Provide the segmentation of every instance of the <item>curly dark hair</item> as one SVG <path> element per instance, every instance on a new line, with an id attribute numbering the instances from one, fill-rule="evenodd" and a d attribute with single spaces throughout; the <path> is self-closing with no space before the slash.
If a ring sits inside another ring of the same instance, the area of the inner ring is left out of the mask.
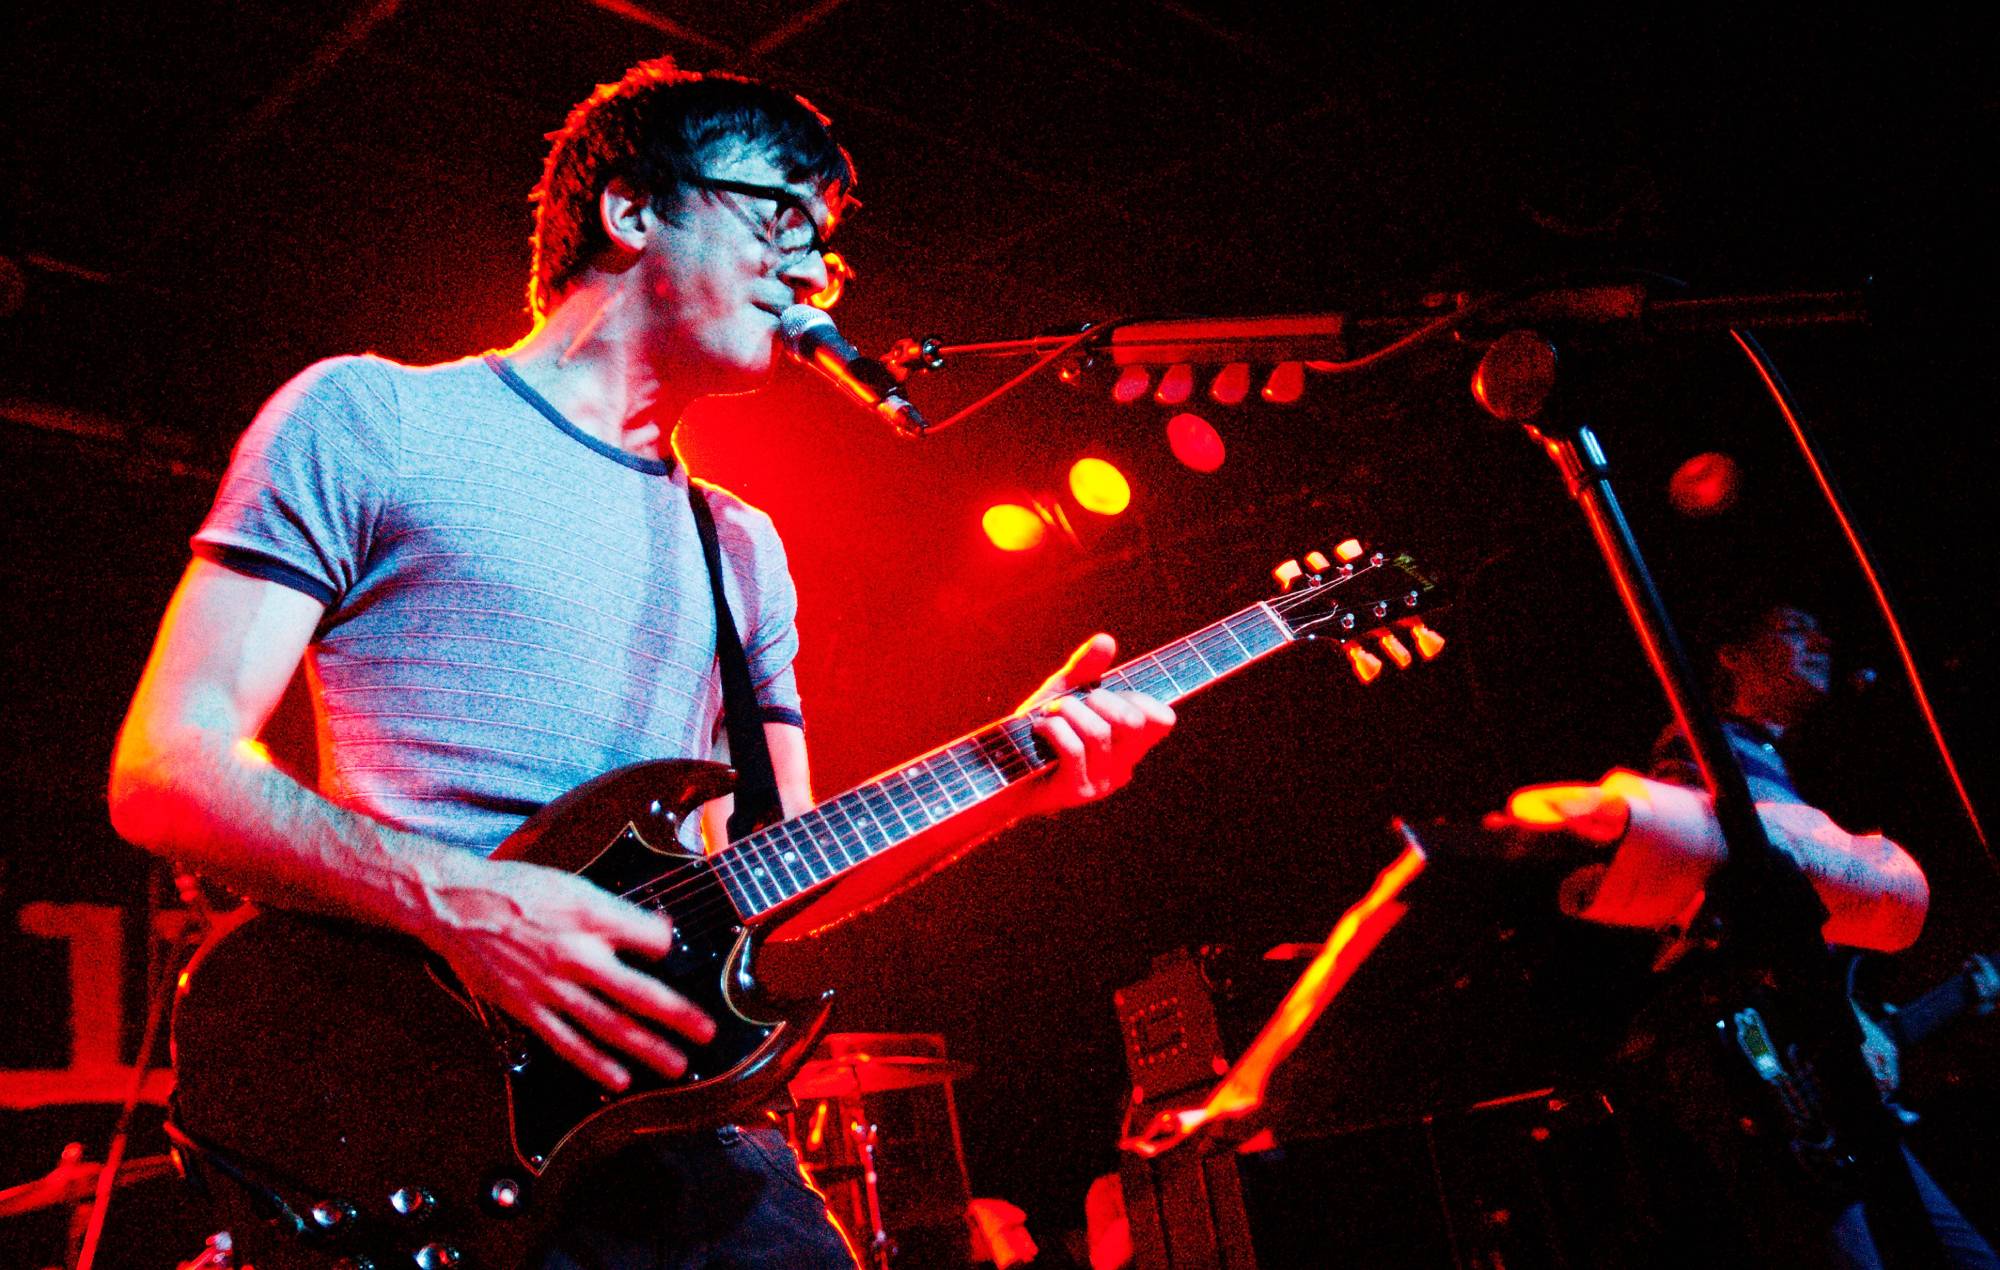
<path id="1" fill-rule="evenodd" d="M 531 199 L 536 211 L 528 308 L 537 320 L 544 316 L 585 266 L 608 242 L 596 209 L 599 197 L 610 180 L 621 177 L 663 206 L 672 206 L 713 147 L 742 140 L 768 148 L 785 168 L 787 180 L 830 187 L 836 213 L 849 204 L 857 179 L 851 158 L 832 136 L 830 120 L 804 99 L 736 74 L 683 71 L 668 56 L 637 63 L 616 82 L 603 84 L 570 111 L 561 129 L 548 135 L 552 145 Z"/>

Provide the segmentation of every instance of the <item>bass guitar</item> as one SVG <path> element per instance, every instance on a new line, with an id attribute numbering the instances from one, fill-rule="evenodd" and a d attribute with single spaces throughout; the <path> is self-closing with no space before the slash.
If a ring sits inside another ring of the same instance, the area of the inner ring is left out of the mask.
<path id="1" fill-rule="evenodd" d="M 758 983 L 758 938 L 812 895 L 924 830 L 1054 765 L 1022 716 L 992 724 L 706 856 L 676 846 L 681 821 L 731 788 L 733 773 L 716 763 L 647 761 L 601 775 L 543 808 L 508 838 L 495 855 L 570 870 L 611 892 L 672 916 L 674 949 L 647 969 L 718 1021 L 714 1040 L 690 1050 L 688 1071 L 672 1080 L 636 1072 L 630 1090 L 613 1096 L 504 1015 L 470 996 L 441 963 L 412 939 L 350 922 L 251 907 L 202 947 L 182 977 L 172 1024 L 176 1087 L 170 1131 L 193 1176 L 207 1187 L 244 1263 L 261 1270 L 472 1267 L 503 1270 L 523 1264 L 546 1235 L 564 1190 L 584 1168 L 642 1135 L 720 1125 L 776 1102 L 827 1022 L 831 995 L 780 1001 Z M 1175 702 L 1294 643 L 1324 637 L 1338 641 L 1362 679 L 1435 653 L 1443 641 L 1422 619 L 1433 587 L 1409 559 L 1348 545 L 1331 562 L 1317 553 L 1277 571 L 1286 590 L 1107 673 L 1102 683 Z"/>

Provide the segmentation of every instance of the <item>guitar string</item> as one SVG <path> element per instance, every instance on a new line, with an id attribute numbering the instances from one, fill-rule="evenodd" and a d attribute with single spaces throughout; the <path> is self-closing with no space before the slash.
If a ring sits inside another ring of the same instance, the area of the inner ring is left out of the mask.
<path id="1" fill-rule="evenodd" d="M 870 789 L 881 789 L 889 778 L 885 777 L 841 794 L 791 819 L 769 827 L 707 859 L 716 877 L 716 889 L 719 893 L 677 915 L 685 926 L 692 918 L 709 916 L 718 906 L 718 898 L 732 913 L 740 911 L 727 883 L 733 879 L 745 897 L 761 903 L 762 895 L 751 895 L 752 890 L 777 892 L 783 896 L 776 904 L 756 910 L 765 913 L 910 839 L 938 821 L 932 820 L 902 837 L 869 851 L 866 835 L 856 832 L 863 859 L 838 865 L 826 878 L 815 878 L 809 858 L 790 848 L 798 867 L 780 857 L 780 866 L 785 873 L 803 873 L 808 884 L 791 890 L 786 880 L 771 875 L 769 882 L 757 880 L 741 853 L 746 847 L 755 850 L 759 839 L 770 839 L 773 846 L 784 826 L 800 822 L 804 816 L 819 812 L 835 845 L 843 857 L 847 854 L 840 830 L 826 809 Z M 1280 596 L 1249 606 L 1192 634 L 1107 672 L 1106 679 L 1115 676 L 1134 677 L 1153 661 L 1152 671 L 1177 689 L 1176 700 L 1215 681 L 1221 675 L 1214 672 L 1197 641 L 1226 633 L 1249 655 L 1227 670 L 1239 669 L 1277 650 L 1282 644 L 1253 653 L 1230 625 L 1264 607 L 1280 617 L 1316 602 L 1335 588 L 1343 588 L 1385 565 L 1370 565 L 1330 584 Z M 709 875 L 699 870 L 683 877 L 684 870 L 675 870 L 676 881 L 665 877 L 652 878 L 618 894 L 632 901 L 658 909 L 669 908 L 676 899 L 707 884 Z M 951 757 L 960 777 L 976 796 L 964 809 L 953 806 L 949 815 L 965 810 L 999 793 L 998 789 L 982 794 L 951 751 L 965 743 L 978 741 L 1020 719 L 1016 716 L 952 741 L 891 775 L 902 775 L 913 767 L 940 757 Z M 1160 656 L 1170 651 L 1195 653 L 1210 673 L 1209 679 L 1182 693 Z M 1054 763 L 1030 764 L 1020 752 L 1020 742 L 1007 735 L 1012 754 L 996 766 L 1005 780 L 1004 788 Z M 801 826 L 808 842 L 832 865 L 823 843 L 816 841 L 813 830 Z M 882 795 L 905 823 L 904 804 L 885 790 Z M 946 781 L 928 771 L 924 773 L 944 791 L 946 804 L 954 803 Z M 912 789 L 915 805 L 929 815 L 930 809 L 922 792 Z M 1305 628 L 1286 621 L 1285 625 L 1294 637 Z"/>
<path id="2" fill-rule="evenodd" d="M 743 916 L 728 884 L 733 881 L 744 898 L 761 905 L 764 891 L 780 894 L 778 903 L 758 908 L 747 916 L 765 912 L 803 894 L 916 835 L 936 821 L 930 821 L 904 837 L 870 850 L 866 835 L 856 831 L 862 860 L 846 861 L 846 843 L 837 822 L 827 810 L 845 802 L 850 794 L 858 794 L 887 782 L 886 777 L 875 785 L 866 785 L 832 799 L 787 822 L 781 822 L 711 858 L 717 878 L 716 891 L 703 902 L 677 914 L 684 926 L 694 926 L 723 906 L 733 915 Z M 1318 601 L 1327 589 L 1313 588 L 1307 591 L 1281 596 L 1247 608 L 1218 621 L 1192 635 L 1109 672 L 1106 677 L 1119 676 L 1135 680 L 1151 661 L 1150 673 L 1164 679 L 1181 696 L 1206 686 L 1230 671 L 1238 669 L 1276 650 L 1281 644 L 1253 652 L 1232 625 L 1262 606 L 1280 616 Z M 790 848 L 791 861 L 779 856 L 778 871 L 752 876 L 755 866 L 741 858 L 742 849 L 766 838 L 765 846 L 775 846 L 784 835 L 772 833 L 792 823 L 805 835 L 807 845 L 817 850 L 830 866 L 833 862 L 824 842 L 815 837 L 812 828 L 796 823 L 817 810 L 843 861 L 825 878 L 815 876 L 809 856 Z M 689 891 L 708 884 L 708 875 L 699 872 L 670 881 L 667 877 L 651 879 L 623 893 L 626 897 L 655 908 L 666 908 Z M 1000 791 L 981 792 L 955 756 L 948 753 L 964 742 L 977 741 L 1013 721 L 1004 720 L 949 744 L 915 762 L 922 763 L 941 757 L 951 757 L 961 779 L 975 796 L 968 808 Z M 1210 678 L 1182 693 L 1161 655 L 1183 657 L 1192 652 L 1203 664 Z M 1217 635 L 1227 635 L 1249 656 L 1218 673 L 1203 654 L 1202 640 L 1213 641 Z M 1010 736 L 1010 760 L 997 764 L 1008 785 L 1050 764 L 1026 764 L 1019 752 L 1019 741 Z M 952 802 L 949 780 L 928 771 L 924 772 L 944 793 L 947 804 Z M 905 804 L 884 789 L 880 794 L 903 821 Z M 1382 566 L 1371 565 L 1332 584 L 1338 588 Z M 922 792 L 911 788 L 916 806 L 930 812 Z M 1287 622 L 1286 626 L 1296 636 L 1305 626 Z M 779 875 L 803 875 L 807 880 L 804 886 L 796 886 L 796 877 Z M 855 820 L 839 807 L 851 826 Z M 953 805 L 951 815 L 963 809 Z"/>

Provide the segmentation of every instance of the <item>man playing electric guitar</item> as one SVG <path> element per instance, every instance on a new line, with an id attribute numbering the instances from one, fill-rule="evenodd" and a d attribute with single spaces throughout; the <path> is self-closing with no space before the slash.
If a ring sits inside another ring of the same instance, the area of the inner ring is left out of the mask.
<path id="1" fill-rule="evenodd" d="M 620 955 L 664 956 L 675 935 L 664 918 L 558 869 L 487 856 L 530 812 L 594 776 L 641 759 L 718 753 L 717 619 L 691 496 L 707 501 L 785 815 L 813 804 L 795 681 L 794 592 L 771 521 L 727 492 L 692 481 L 669 444 L 681 412 L 698 397 L 755 391 L 772 372 L 781 312 L 830 288 L 826 242 L 853 201 L 854 168 L 821 115 L 804 101 L 737 77 L 683 73 L 663 60 L 639 65 L 577 106 L 556 134 L 536 194 L 531 331 L 502 353 L 416 368 L 369 356 L 321 361 L 281 389 L 243 436 L 166 617 L 115 751 L 110 810 L 121 835 L 272 905 L 360 920 L 419 940 L 466 985 L 611 1091 L 629 1086 L 634 1062 L 672 1077 L 687 1063 L 676 1037 L 704 1042 L 715 1022 Z M 565 1221 L 539 1265 L 845 1267 L 851 1257 L 774 1134 L 724 1128 L 628 1152 L 625 1194 L 592 1197 Z M 928 830 L 913 854 L 932 857 L 1020 817 L 1075 806 L 1115 791 L 1173 723 L 1171 711 L 1144 693 L 1088 691 L 1115 652 L 1099 635 L 1036 693 L 1035 731 L 1059 757 L 1057 769 Z M 261 760 L 252 742 L 303 658 L 319 728 L 320 788 L 306 789 Z M 708 842 L 721 843 L 725 798 L 703 811 Z"/>
<path id="2" fill-rule="evenodd" d="M 1655 986 L 1655 1024 L 1636 1025 L 1624 1039 L 1618 1057 L 1627 1068 L 1626 1119 L 1650 1136 L 1631 1150 L 1653 1208 L 1651 1237 L 1681 1237 L 1689 1246 L 1653 1256 L 1876 1270 L 1883 1265 L 1868 1211 L 1820 1166 L 1839 1157 L 1838 1142 L 1819 1155 L 1821 1122 L 1811 1076 L 1801 1076 L 1752 1009 L 1721 1021 L 1727 1031 L 1686 1044 L 1670 1039 L 1688 1030 L 1716 1032 L 1698 979 Z M 1790 605 L 1764 603 L 1710 619 L 1722 725 L 1774 845 L 1792 857 L 1829 912 L 1822 934 L 1833 944 L 1895 953 L 1915 942 L 1928 909 L 1929 884 L 1913 857 L 1880 834 L 1850 834 L 1798 794 L 1785 753 L 1786 736 L 1828 697 L 1833 647 L 1812 614 Z M 1615 849 L 1608 862 L 1579 868 L 1563 885 L 1564 910 L 1593 922 L 1658 929 L 1669 936 L 1654 966 L 1664 970 L 1691 947 L 1688 930 L 1704 901 L 1703 886 L 1727 853 L 1683 736 L 1671 727 L 1656 746 L 1651 780 L 1617 771 L 1594 786 L 1536 786 L 1513 795 L 1505 821 L 1536 831 L 1561 829 Z M 1992 1249 L 1905 1147 L 1901 1149 L 1917 1199 L 1946 1263 L 1961 1270 L 2000 1270 Z M 1893 1085 L 1894 1045 L 1886 1030 L 1863 1018 L 1864 1053 L 1879 1082 Z M 1747 1116 L 1739 1087 L 1760 1082 L 1759 1113 Z M 1734 1035 L 1734 1063 L 1709 1063 L 1694 1056 L 1723 1052 Z M 1767 1148 L 1791 1138 L 1793 1153 Z M 1737 1067 L 1744 1080 L 1717 1079 Z"/>

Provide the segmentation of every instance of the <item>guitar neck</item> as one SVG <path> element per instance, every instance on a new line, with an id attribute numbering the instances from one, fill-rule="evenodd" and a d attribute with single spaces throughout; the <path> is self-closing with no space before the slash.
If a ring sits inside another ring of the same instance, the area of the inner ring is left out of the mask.
<path id="1" fill-rule="evenodd" d="M 717 876 L 746 920 L 767 913 L 945 820 L 1054 765 L 1054 755 L 1035 737 L 1028 719 L 1016 715 L 975 731 L 794 817 L 742 838 L 712 858 Z M 1103 687 L 1144 692 L 1171 705 L 1293 642 L 1294 634 L 1268 602 L 1260 602 L 1106 673 Z"/>

